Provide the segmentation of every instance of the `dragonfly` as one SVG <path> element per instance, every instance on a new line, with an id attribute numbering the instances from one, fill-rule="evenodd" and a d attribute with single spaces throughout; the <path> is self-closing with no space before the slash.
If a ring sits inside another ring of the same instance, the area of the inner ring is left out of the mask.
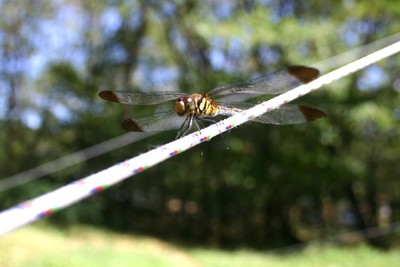
<path id="1" fill-rule="evenodd" d="M 215 122 L 214 117 L 221 116 L 231 116 L 251 107 L 255 105 L 241 101 L 237 102 L 224 102 L 214 101 L 218 96 L 222 98 L 233 95 L 245 94 L 248 96 L 255 97 L 261 95 L 274 95 L 283 93 L 301 85 L 308 83 L 319 76 L 319 71 L 315 68 L 304 66 L 289 66 L 284 70 L 266 74 L 245 81 L 222 86 L 213 89 L 207 93 L 199 93 L 189 94 L 173 91 L 157 91 L 148 93 L 144 92 L 120 91 L 104 90 L 99 93 L 99 97 L 107 101 L 123 104 L 138 105 L 155 105 L 170 101 L 174 101 L 173 109 L 163 112 L 158 112 L 151 114 L 123 120 L 122 126 L 125 130 L 137 132 L 152 132 L 174 130 L 179 130 L 176 139 L 184 136 L 191 131 L 194 125 L 200 130 L 202 122 Z M 286 104 L 277 109 L 272 110 L 260 116 L 254 118 L 253 121 L 268 124 L 286 125 L 303 123 L 325 117 L 325 113 L 317 108 L 306 105 L 294 105 Z"/>

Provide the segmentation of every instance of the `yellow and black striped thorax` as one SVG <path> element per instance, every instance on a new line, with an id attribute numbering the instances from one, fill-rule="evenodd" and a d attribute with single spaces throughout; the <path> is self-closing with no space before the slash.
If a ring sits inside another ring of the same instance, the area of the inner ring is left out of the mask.
<path id="1" fill-rule="evenodd" d="M 189 115 L 193 115 L 197 117 L 213 117 L 217 115 L 220 109 L 218 105 L 205 94 L 194 94 L 192 95 L 178 98 L 175 102 L 175 110 L 179 116 Z"/>

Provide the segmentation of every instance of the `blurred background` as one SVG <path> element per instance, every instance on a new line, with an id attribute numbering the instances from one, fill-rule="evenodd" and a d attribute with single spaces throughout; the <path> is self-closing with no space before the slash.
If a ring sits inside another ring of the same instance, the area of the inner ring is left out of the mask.
<path id="1" fill-rule="evenodd" d="M 178 0 L 164 1 L 76 1 L 72 0 L 42 1 L 4 1 L 0 2 L 0 133 L 0 182 L 7 181 L 0 190 L 0 210 L 50 191 L 174 139 L 176 132 L 164 132 L 121 147 L 90 159 L 83 152 L 81 162 L 46 175 L 46 167 L 35 172 L 36 180 L 26 183 L 11 176 L 125 134 L 119 125 L 124 118 L 156 112 L 157 107 L 135 107 L 108 103 L 98 98 L 98 92 L 105 89 L 143 91 L 170 90 L 174 88 L 183 92 L 205 92 L 217 86 L 247 79 L 255 75 L 283 69 L 292 64 L 318 66 L 323 73 L 343 63 L 333 62 L 330 58 L 397 33 L 400 28 L 400 6 L 397 1 L 312 1 L 227 0 L 219 1 Z M 395 248 L 399 243 L 399 237 L 394 228 L 400 220 L 400 56 L 395 56 L 327 86 L 296 101 L 313 105 L 325 111 L 328 118 L 307 124 L 287 126 L 271 126 L 249 123 L 186 152 L 56 214 L 44 220 L 54 226 L 64 228 L 85 224 L 123 233 L 151 236 L 180 244 L 209 247 L 267 249 L 332 238 L 342 244 L 364 243 L 378 248 Z M 355 54 L 348 54 L 342 59 L 350 61 Z M 352 231 L 350 236 L 336 235 Z M 131 132 L 130 137 L 141 135 Z"/>

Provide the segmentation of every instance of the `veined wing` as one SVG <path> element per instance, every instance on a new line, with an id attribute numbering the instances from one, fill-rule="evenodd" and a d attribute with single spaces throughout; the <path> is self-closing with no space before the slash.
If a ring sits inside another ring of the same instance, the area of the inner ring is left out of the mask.
<path id="1" fill-rule="evenodd" d="M 163 112 L 146 115 L 128 119 L 126 119 L 122 122 L 122 126 L 125 130 L 137 132 L 147 132 L 166 131 L 171 130 L 180 129 L 184 122 L 186 118 L 185 116 L 178 116 L 175 111 L 166 111 L 168 112 Z"/>
<path id="2" fill-rule="evenodd" d="M 316 108 L 310 106 L 304 105 L 294 105 L 286 104 L 277 109 L 272 110 L 260 116 L 256 117 L 253 121 L 268 124 L 284 125 L 293 124 L 299 124 L 315 120 L 326 116 L 324 112 Z M 225 107 L 238 109 L 243 110 L 248 109 L 256 105 L 251 103 L 221 103 L 221 105 Z"/>
<path id="3" fill-rule="evenodd" d="M 159 104 L 167 101 L 174 100 L 182 96 L 184 96 L 187 94 L 171 91 L 162 91 L 147 93 L 141 92 L 119 91 L 104 90 L 99 93 L 99 96 L 103 99 L 108 101 L 113 102 L 124 104 L 141 105 L 150 105 Z"/>
<path id="4" fill-rule="evenodd" d="M 215 88 L 208 93 L 209 97 L 221 96 L 225 95 L 242 93 L 263 95 L 261 94 L 278 94 L 283 93 L 301 85 L 310 82 L 319 76 L 319 71 L 314 68 L 302 66 L 289 66 L 287 70 L 271 73 L 243 82 L 236 83 Z"/>

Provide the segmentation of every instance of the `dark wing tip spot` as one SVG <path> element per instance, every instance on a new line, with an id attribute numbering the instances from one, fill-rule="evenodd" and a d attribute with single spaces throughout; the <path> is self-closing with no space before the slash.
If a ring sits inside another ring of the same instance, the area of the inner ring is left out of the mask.
<path id="1" fill-rule="evenodd" d="M 312 121 L 316 120 L 320 118 L 326 117 L 326 114 L 322 111 L 313 107 L 305 105 L 300 105 L 299 108 L 302 113 L 306 119 L 308 121 Z"/>
<path id="2" fill-rule="evenodd" d="M 311 67 L 301 66 L 289 66 L 288 68 L 288 72 L 299 80 L 304 83 L 308 83 L 315 79 L 319 76 L 319 70 Z"/>
<path id="3" fill-rule="evenodd" d="M 113 91 L 109 90 L 105 90 L 100 92 L 99 93 L 99 97 L 105 100 L 118 103 L 120 102 L 117 96 Z"/>
<path id="4" fill-rule="evenodd" d="M 128 131 L 140 132 L 144 132 L 144 131 L 134 120 L 130 119 L 125 119 L 122 123 L 122 128 Z"/>

